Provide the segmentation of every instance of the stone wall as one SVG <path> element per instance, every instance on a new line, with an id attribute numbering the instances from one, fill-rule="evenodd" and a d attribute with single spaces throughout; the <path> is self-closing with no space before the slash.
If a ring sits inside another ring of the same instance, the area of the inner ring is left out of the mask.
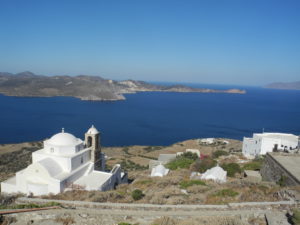
<path id="1" fill-rule="evenodd" d="M 281 181 L 284 185 L 292 186 L 296 185 L 300 185 L 300 181 L 295 177 L 286 169 L 284 165 L 282 165 L 269 153 L 267 153 L 266 156 L 264 163 L 261 169 L 261 173 L 263 180 L 275 182 L 277 183 Z"/>
<path id="2" fill-rule="evenodd" d="M 123 203 L 103 203 L 95 202 L 75 201 L 47 199 L 20 197 L 16 201 L 16 203 L 21 204 L 26 203 L 45 204 L 51 202 L 55 202 L 60 204 L 66 207 L 77 208 L 77 207 L 81 208 L 104 209 L 118 210 L 149 211 L 149 210 L 162 212 L 165 211 L 197 211 L 214 210 L 221 211 L 233 209 L 256 209 L 263 208 L 261 209 L 269 208 L 273 208 L 284 209 L 292 207 L 296 207 L 300 204 L 296 201 L 292 200 L 288 201 L 266 202 L 252 202 L 230 203 L 222 205 L 169 205 L 147 204 Z"/>

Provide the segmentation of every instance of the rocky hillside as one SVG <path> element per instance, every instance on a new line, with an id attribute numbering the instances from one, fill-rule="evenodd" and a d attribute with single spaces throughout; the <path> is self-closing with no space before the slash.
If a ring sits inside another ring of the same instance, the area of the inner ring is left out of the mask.
<path id="1" fill-rule="evenodd" d="M 244 94 L 245 90 L 233 89 L 226 90 L 204 89 L 195 88 L 179 85 L 167 86 L 150 84 L 145 82 L 132 80 L 120 81 L 116 81 L 102 78 L 98 76 L 89 76 L 85 75 L 73 76 L 48 76 L 36 75 L 30 72 L 24 72 L 16 74 L 6 73 L 0 72 L 0 93 L 9 96 L 36 97 L 68 96 L 75 97 L 84 100 L 101 100 L 103 101 L 124 100 L 125 98 L 123 94 L 140 92 L 145 91 L 176 92 L 191 92 L 214 93 L 231 93 Z"/>

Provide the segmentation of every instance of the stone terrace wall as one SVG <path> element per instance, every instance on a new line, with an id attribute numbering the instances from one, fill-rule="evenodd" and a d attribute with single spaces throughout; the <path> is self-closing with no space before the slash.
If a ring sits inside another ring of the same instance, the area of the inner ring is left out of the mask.
<path id="1" fill-rule="evenodd" d="M 156 211 L 199 211 L 214 210 L 221 211 L 233 209 L 267 209 L 272 208 L 285 209 L 291 207 L 296 207 L 300 204 L 296 201 L 292 200 L 288 201 L 266 202 L 252 202 L 230 203 L 222 205 L 167 205 L 145 204 L 121 203 L 106 203 L 90 202 L 78 201 L 56 200 L 33 198 L 21 197 L 16 200 L 17 203 L 28 203 L 43 204 L 51 202 L 55 202 L 67 207 L 75 208 L 79 207 L 80 208 L 107 209 L 116 210 L 132 210 L 136 211 L 138 210 L 143 211 L 147 211 L 151 210 Z"/>
<path id="2" fill-rule="evenodd" d="M 288 171 L 287 171 L 285 167 L 278 162 L 270 153 L 267 153 L 266 156 L 265 161 L 263 165 L 261 170 L 261 174 L 264 181 L 265 180 L 270 181 L 277 182 L 281 179 L 284 179 L 284 184 L 289 186 L 300 185 L 300 181 L 295 177 Z"/>

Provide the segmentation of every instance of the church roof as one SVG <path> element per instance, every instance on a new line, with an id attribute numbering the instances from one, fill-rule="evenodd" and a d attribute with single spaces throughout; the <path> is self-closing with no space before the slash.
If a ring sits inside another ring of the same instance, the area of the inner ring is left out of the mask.
<path id="1" fill-rule="evenodd" d="M 209 179 L 221 182 L 226 182 L 226 177 L 227 173 L 224 169 L 217 165 L 217 166 L 207 170 L 205 173 L 203 173 L 201 178 L 204 179 L 208 179 L 209 181 Z"/>
<path id="2" fill-rule="evenodd" d="M 48 142 L 48 144 L 59 146 L 72 146 L 77 145 L 80 141 L 73 135 L 69 133 L 62 132 L 57 134 L 56 134 L 50 138 L 47 142 Z"/>
<path id="3" fill-rule="evenodd" d="M 170 169 L 166 169 L 163 165 L 159 164 L 161 165 L 158 165 L 152 169 L 151 173 L 151 177 L 155 176 L 159 176 L 162 177 L 168 174 L 169 170 Z"/>
<path id="4" fill-rule="evenodd" d="M 92 127 L 86 132 L 89 134 L 98 134 L 99 132 L 94 126 L 93 124 Z"/>
<path id="5" fill-rule="evenodd" d="M 38 164 L 45 168 L 51 177 L 53 177 L 61 173 L 63 170 L 59 164 L 54 160 L 50 158 L 46 158 L 36 163 Z"/>

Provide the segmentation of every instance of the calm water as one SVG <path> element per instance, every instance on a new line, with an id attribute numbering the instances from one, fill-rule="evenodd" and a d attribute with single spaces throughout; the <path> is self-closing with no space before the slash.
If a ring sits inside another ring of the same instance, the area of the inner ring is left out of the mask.
<path id="1" fill-rule="evenodd" d="M 29 98 L 9 97 L 0 95 L 0 143 L 13 143 L 45 139 L 60 131 L 63 126 L 66 132 L 72 133 L 78 137 L 82 138 L 86 130 L 93 124 L 102 132 L 102 143 L 106 146 L 117 146 L 138 144 L 149 145 L 167 145 L 187 139 L 203 137 L 221 137 L 241 139 L 245 136 L 251 136 L 253 132 L 261 132 L 263 128 L 268 132 L 288 132 L 300 135 L 300 91 L 275 90 L 256 88 L 246 88 L 248 92 L 244 95 L 226 94 L 180 93 L 142 93 L 127 95 L 127 101 L 109 102 L 89 102 L 67 97 L 37 98 Z M 220 88 L 219 85 L 210 88 Z"/>

